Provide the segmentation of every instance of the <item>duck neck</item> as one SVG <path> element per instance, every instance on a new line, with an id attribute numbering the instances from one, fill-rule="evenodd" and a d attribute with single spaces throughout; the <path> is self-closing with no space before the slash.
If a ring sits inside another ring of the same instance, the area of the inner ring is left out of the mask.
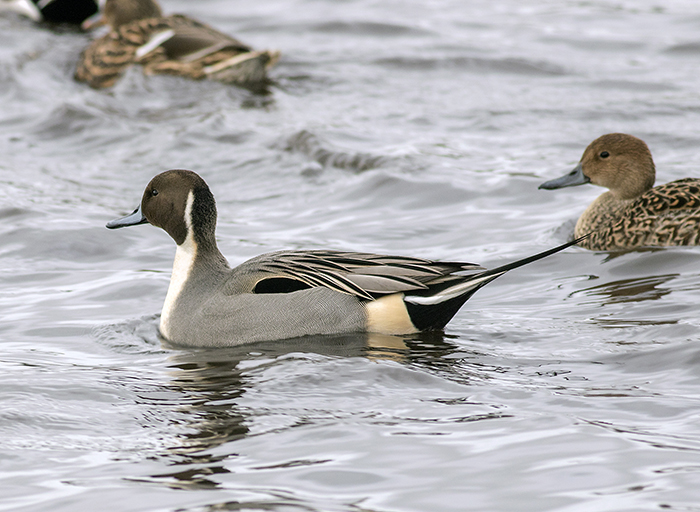
<path id="1" fill-rule="evenodd" d="M 172 271 L 170 282 L 161 314 L 160 327 L 161 333 L 165 338 L 170 339 L 170 325 L 176 309 L 181 302 L 182 295 L 189 286 L 201 287 L 205 289 L 211 289 L 223 282 L 223 277 L 230 269 L 226 260 L 216 247 L 207 251 L 201 250 L 190 230 L 184 242 L 177 246 Z"/>
<path id="2" fill-rule="evenodd" d="M 184 242 L 178 245 L 176 250 L 170 282 L 161 314 L 160 327 L 161 334 L 166 338 L 170 340 L 170 323 L 177 301 L 189 279 L 194 269 L 197 256 L 197 245 L 192 234 L 190 229 Z"/>
<path id="3" fill-rule="evenodd" d="M 579 237 L 591 232 L 597 231 L 612 224 L 617 219 L 633 200 L 631 199 L 622 199 L 617 197 L 609 191 L 597 197 L 587 208 L 577 221 L 575 229 L 575 236 Z"/>
<path id="4" fill-rule="evenodd" d="M 191 192 L 187 202 L 185 214 L 185 219 L 187 234 L 183 242 L 177 245 L 169 287 L 161 314 L 160 329 L 163 336 L 170 339 L 170 326 L 175 311 L 186 288 L 192 286 L 210 289 L 223 281 L 223 277 L 230 269 L 226 260 L 218 249 L 213 231 L 193 230 L 192 215 L 193 196 Z"/>

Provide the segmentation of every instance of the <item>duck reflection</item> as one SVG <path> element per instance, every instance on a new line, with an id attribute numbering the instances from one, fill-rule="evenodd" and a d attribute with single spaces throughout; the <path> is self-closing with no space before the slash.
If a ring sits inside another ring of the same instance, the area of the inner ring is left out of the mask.
<path id="1" fill-rule="evenodd" d="M 170 375 L 168 391 L 178 396 L 177 417 L 183 431 L 178 437 L 178 444 L 169 448 L 165 454 L 174 469 L 182 467 L 180 471 L 151 475 L 150 479 L 174 488 L 214 488 L 220 485 L 209 476 L 228 472 L 223 461 L 231 457 L 231 450 L 226 449 L 224 455 L 216 455 L 217 447 L 243 438 L 251 434 L 248 424 L 250 411 L 240 405 L 240 398 L 254 386 L 248 373 L 251 367 L 269 361 L 271 365 L 279 358 L 292 353 L 311 354 L 334 357 L 363 357 L 375 360 L 391 360 L 407 364 L 425 365 L 457 350 L 457 346 L 446 341 L 443 332 L 430 332 L 407 336 L 393 336 L 364 333 L 333 336 L 310 336 L 288 340 L 249 344 L 218 349 L 179 349 L 169 356 L 167 368 Z"/>
<path id="2" fill-rule="evenodd" d="M 680 322 L 677 315 L 669 316 L 669 308 L 665 305 L 669 299 L 655 307 L 648 305 L 643 308 L 628 308 L 627 304 L 649 301 L 657 301 L 674 292 L 674 287 L 667 284 L 678 278 L 682 275 L 675 273 L 618 280 L 580 290 L 570 295 L 573 296 L 582 294 L 593 299 L 581 302 L 598 306 L 608 306 L 602 313 L 589 320 L 604 328 L 674 325 Z M 623 344 L 628 342 L 617 342 Z"/>
<path id="3" fill-rule="evenodd" d="M 620 280 L 610 282 L 576 291 L 570 296 L 583 295 L 593 297 L 603 297 L 606 304 L 611 304 L 633 302 L 640 302 L 650 300 L 658 300 L 671 293 L 672 289 L 667 287 L 662 286 L 679 277 L 680 274 L 675 273 L 673 274 L 668 274 Z"/>

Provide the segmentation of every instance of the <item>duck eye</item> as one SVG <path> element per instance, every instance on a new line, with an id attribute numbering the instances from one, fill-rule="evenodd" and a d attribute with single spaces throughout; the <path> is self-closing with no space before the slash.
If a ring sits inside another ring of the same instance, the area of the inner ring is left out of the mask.
<path id="1" fill-rule="evenodd" d="M 609 157 L 609 152 L 605 151 L 602 151 L 600 154 L 600 158 L 604 158 L 602 159 Z"/>
<path id="2" fill-rule="evenodd" d="M 157 189 L 153 189 L 151 193 L 151 194 L 153 197 L 158 195 L 158 193 L 159 193 Z"/>

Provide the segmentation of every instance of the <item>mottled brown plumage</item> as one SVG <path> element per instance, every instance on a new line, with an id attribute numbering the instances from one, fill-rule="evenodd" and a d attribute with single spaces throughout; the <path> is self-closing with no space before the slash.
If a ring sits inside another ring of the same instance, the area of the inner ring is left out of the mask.
<path id="1" fill-rule="evenodd" d="M 686 178 L 655 187 L 655 168 L 651 154 L 646 144 L 638 138 L 625 134 L 615 133 L 601 136 L 587 147 L 577 167 L 565 176 L 542 184 L 539 188 L 552 189 L 590 183 L 610 189 L 593 201 L 580 217 L 575 228 L 575 238 L 591 232 L 591 236 L 579 244 L 591 250 L 615 250 L 665 246 L 700 245 L 700 179 Z"/>
<path id="2" fill-rule="evenodd" d="M 188 17 L 180 15 L 162 16 L 159 6 L 152 0 L 107 0 L 104 10 L 104 19 L 111 29 L 109 33 L 93 41 L 82 53 L 75 72 L 76 80 L 87 83 L 94 88 L 112 87 L 131 64 L 142 64 L 145 74 L 167 74 L 196 79 L 210 79 L 240 85 L 258 85 L 267 81 L 267 70 L 277 59 L 279 53 L 270 51 L 255 51 L 236 39 Z"/>

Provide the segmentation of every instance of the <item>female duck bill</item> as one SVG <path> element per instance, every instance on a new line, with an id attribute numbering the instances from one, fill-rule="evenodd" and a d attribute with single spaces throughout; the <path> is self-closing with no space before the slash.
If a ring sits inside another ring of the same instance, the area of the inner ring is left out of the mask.
<path id="1" fill-rule="evenodd" d="M 569 173 L 559 178 L 551 180 L 541 184 L 537 189 L 545 189 L 549 190 L 581 185 L 583 184 L 590 183 L 590 178 L 584 175 L 581 162 Z"/>

